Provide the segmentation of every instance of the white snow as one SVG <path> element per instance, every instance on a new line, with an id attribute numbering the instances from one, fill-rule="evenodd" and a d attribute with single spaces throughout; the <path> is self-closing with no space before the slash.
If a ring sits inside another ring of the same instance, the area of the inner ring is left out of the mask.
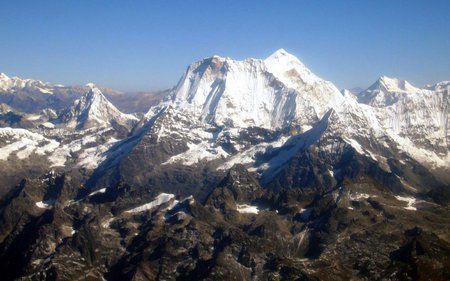
<path id="1" fill-rule="evenodd" d="M 86 135 L 69 143 L 60 146 L 54 149 L 52 154 L 48 158 L 51 163 L 51 167 L 62 167 L 66 165 L 67 159 L 71 158 L 73 153 L 79 153 L 77 160 L 78 161 L 77 166 L 89 169 L 95 169 L 100 163 L 106 159 L 108 149 L 119 141 L 112 137 L 110 137 L 108 141 L 102 144 L 101 142 L 103 139 L 102 135 L 112 129 L 110 127 L 99 131 L 84 132 Z M 97 145 L 87 148 L 84 147 L 95 142 Z"/>
<path id="2" fill-rule="evenodd" d="M 150 210 L 159 206 L 163 204 L 168 202 L 176 196 L 172 194 L 162 193 L 155 198 L 155 199 L 149 203 L 145 204 L 130 210 L 124 211 L 127 213 L 137 213 L 145 211 Z"/>
<path id="3" fill-rule="evenodd" d="M 296 57 L 290 54 L 283 49 L 279 49 L 273 54 L 263 61 L 264 62 L 269 72 L 273 74 L 282 82 L 289 87 L 294 89 L 298 88 L 301 81 L 298 80 L 300 76 L 304 82 L 311 84 L 318 83 L 321 79 L 314 75 L 310 70 L 306 68 L 304 64 L 299 61 Z"/>
<path id="4" fill-rule="evenodd" d="M 280 138 L 272 142 L 263 143 L 252 146 L 249 149 L 241 151 L 237 154 L 228 158 L 228 159 L 216 169 L 221 170 L 226 170 L 230 169 L 233 165 L 238 164 L 249 164 L 254 162 L 257 154 L 262 153 L 268 152 L 269 149 L 272 150 L 280 147 L 285 144 L 289 137 L 290 136 L 281 136 Z M 268 167 L 257 167 L 261 170 L 263 170 Z M 257 168 L 252 168 L 249 170 L 255 171 Z"/>
<path id="5" fill-rule="evenodd" d="M 25 88 L 37 90 L 41 92 L 42 93 L 48 94 L 52 94 L 53 93 L 51 89 L 52 86 L 48 83 L 43 82 L 38 80 L 27 79 L 23 79 L 16 77 L 9 77 L 5 74 L 4 73 L 0 73 L 0 91 L 5 92 L 11 91 L 17 89 L 23 89 Z"/>
<path id="6" fill-rule="evenodd" d="M 244 204 L 237 204 L 236 206 L 236 210 L 240 213 L 245 213 L 258 214 L 259 210 L 257 206 L 250 205 Z"/>
<path id="7" fill-rule="evenodd" d="M 206 123 L 238 128 L 244 128 L 255 126 L 270 129 L 283 127 L 295 121 L 303 125 L 308 125 L 329 110 L 333 104 L 342 103 L 343 97 L 334 85 L 317 77 L 308 70 L 298 59 L 284 51 L 279 51 L 265 60 L 250 59 L 243 61 L 237 61 L 227 58 L 215 57 L 202 60 L 191 64 L 174 91 L 174 106 L 177 110 L 189 112 L 193 116 Z"/>
<path id="8" fill-rule="evenodd" d="M 72 120 L 68 121 L 68 124 L 72 127 L 82 128 L 85 129 L 94 127 L 98 128 L 105 127 L 110 127 L 115 122 L 126 127 L 130 126 L 135 122 L 139 121 L 133 114 L 125 114 L 121 112 L 110 102 L 105 97 L 98 88 L 92 88 L 90 91 L 75 101 L 71 113 Z"/>
<path id="9" fill-rule="evenodd" d="M 215 56 L 191 64 L 177 86 L 171 94 L 172 98 L 149 110 L 144 119 L 148 120 L 160 113 L 162 108 L 173 116 L 161 124 L 158 133 L 158 141 L 165 137 L 176 138 L 187 142 L 188 150 L 167 160 L 164 164 L 179 163 L 186 165 L 192 165 L 202 161 L 223 160 L 217 169 L 227 169 L 237 162 L 250 165 L 255 162 L 255 154 L 263 153 L 270 147 L 278 147 L 286 143 L 286 138 L 299 133 L 280 137 L 271 144 L 263 143 L 250 147 L 231 142 L 237 150 L 236 154 L 230 155 L 217 146 L 217 136 L 204 130 L 202 136 L 199 127 L 218 126 L 224 129 L 219 134 L 256 126 L 272 130 L 296 124 L 302 133 L 313 130 L 319 120 L 332 109 L 333 115 L 329 131 L 341 137 L 361 154 L 369 157 L 378 162 L 381 168 L 391 173 L 386 156 L 376 146 L 372 146 L 375 140 L 382 148 L 395 151 L 399 149 L 418 161 L 434 168 L 450 166 L 450 153 L 446 153 L 447 145 L 448 100 L 445 95 L 446 84 L 425 90 L 416 88 L 407 82 L 383 76 L 374 86 L 366 90 L 367 102 L 359 103 L 357 97 L 346 91 L 343 96 L 333 84 L 316 76 L 294 56 L 281 49 L 265 60 L 249 59 L 241 61 Z M 271 163 L 250 168 L 261 173 L 272 167 L 272 173 L 278 173 L 273 167 L 281 167 L 295 150 L 289 146 L 276 160 L 272 158 Z M 304 141 L 303 146 L 310 145 L 313 141 Z M 433 147 L 426 147 L 429 139 Z M 232 132 L 231 136 L 239 136 Z M 435 153 L 440 150 L 444 153 Z"/>
<path id="10" fill-rule="evenodd" d="M 24 129 L 8 128 L 0 128 L 0 137 L 6 139 L 10 141 L 10 143 L 0 148 L 0 160 L 7 160 L 10 155 L 14 152 L 17 152 L 16 155 L 19 159 L 25 159 L 29 157 L 33 152 L 37 154 L 43 155 L 47 153 L 52 152 L 59 144 L 58 142 L 50 139 L 48 139 L 41 135 Z"/>
<path id="11" fill-rule="evenodd" d="M 302 244 L 304 240 L 307 236 L 309 232 L 309 228 L 307 226 L 306 228 L 295 236 L 294 237 L 298 239 L 297 246 L 298 249 Z"/>
<path id="12" fill-rule="evenodd" d="M 112 218 L 109 218 L 105 220 L 101 223 L 101 226 L 104 228 L 109 228 L 112 221 L 114 221 L 114 217 L 110 217 Z"/>
<path id="13" fill-rule="evenodd" d="M 102 194 L 106 192 L 106 188 L 102 188 L 100 189 L 95 191 L 89 194 L 88 197 L 94 196 L 94 195 L 98 194 Z"/>
<path id="14" fill-rule="evenodd" d="M 209 143 L 202 142 L 198 144 L 190 143 L 187 144 L 189 148 L 186 152 L 176 155 L 172 157 L 167 161 L 161 164 L 164 165 L 174 163 L 179 163 L 190 166 L 203 160 L 208 161 L 227 157 L 229 155 L 220 147 L 213 148 Z"/>
<path id="15" fill-rule="evenodd" d="M 51 209 L 53 206 L 55 202 L 53 201 L 38 201 L 40 202 L 36 202 L 35 204 L 38 208 L 47 209 Z"/>
<path id="16" fill-rule="evenodd" d="M 26 120 L 30 121 L 34 121 L 40 119 L 41 116 L 39 115 L 30 115 L 26 117 Z"/>
<path id="17" fill-rule="evenodd" d="M 51 129 L 55 128 L 55 125 L 53 123 L 49 122 L 45 122 L 41 124 L 43 126 L 47 128 Z"/>
<path id="18" fill-rule="evenodd" d="M 79 166 L 89 169 L 93 169 L 97 168 L 98 165 L 105 160 L 107 156 L 106 153 L 110 147 L 114 145 L 118 140 L 111 138 L 109 141 L 104 144 L 85 149 L 84 150 L 79 156 L 78 165 Z"/>
<path id="19" fill-rule="evenodd" d="M 239 61 L 215 56 L 191 64 L 169 98 L 157 106 L 151 108 L 140 123 L 139 128 L 156 130 L 158 143 L 167 138 L 187 144 L 187 151 L 173 156 L 163 164 L 179 163 L 190 166 L 201 161 L 217 161 L 218 169 L 227 169 L 236 163 L 251 165 L 255 163 L 258 154 L 276 152 L 268 162 L 252 167 L 253 171 L 275 175 L 298 150 L 314 143 L 325 133 L 331 133 L 343 139 L 359 153 L 367 156 L 378 162 L 383 169 L 390 172 L 387 157 L 380 148 L 395 152 L 403 152 L 429 168 L 446 168 L 450 166 L 450 154 L 448 150 L 448 92 L 450 82 L 443 82 L 425 89 L 416 88 L 406 81 L 382 76 L 372 87 L 354 97 L 346 90 L 343 96 L 333 84 L 316 76 L 294 56 L 281 49 L 264 60 L 250 59 Z M 108 150 L 118 141 L 112 138 L 105 142 L 97 127 L 108 128 L 115 122 L 129 127 L 139 120 L 134 116 L 122 113 L 107 100 L 95 85 L 88 85 L 93 89 L 74 103 L 72 126 L 86 129 L 77 131 L 78 135 L 67 133 L 72 131 L 47 122 L 41 125 L 54 130 L 42 130 L 44 135 L 22 129 L 0 128 L 1 145 L 0 150 L 0 160 L 9 160 L 11 155 L 24 160 L 34 154 L 47 155 L 52 167 L 63 166 L 69 162 L 88 169 L 95 169 L 109 155 Z M 272 141 L 249 146 L 243 142 L 236 141 L 241 131 L 253 126 L 274 130 L 290 126 L 293 130 Z M 9 77 L 0 73 L 0 90 L 24 87 L 33 87 L 44 92 L 51 92 L 51 87 L 43 82 Z M 221 137 L 228 133 L 237 153 L 227 153 L 220 145 Z M 317 130 L 317 125 L 327 112 L 333 113 L 322 130 Z M 150 124 L 145 122 L 163 112 L 166 119 Z M 335 151 L 333 144 L 321 144 L 320 150 Z M 356 193 L 348 196 L 358 201 L 369 195 Z M 38 120 L 40 115 L 27 115 L 28 120 Z M 55 141 L 63 137 L 70 139 L 61 142 Z M 270 151 L 283 146 L 282 150 Z M 140 134 L 145 130 L 134 130 Z M 150 127 L 158 122 L 158 127 Z M 328 171 L 333 177 L 333 170 Z"/>
<path id="20" fill-rule="evenodd" d="M 412 197 L 409 197 L 395 196 L 396 199 L 400 201 L 407 202 L 407 207 L 404 207 L 404 209 L 409 210 L 416 211 L 417 209 L 417 208 L 413 206 L 416 202 L 416 199 Z"/>
<path id="21" fill-rule="evenodd" d="M 301 208 L 299 212 L 298 213 L 302 219 L 307 219 L 312 215 L 313 209 L 314 208 L 305 208 L 307 209 Z"/>
<path id="22" fill-rule="evenodd" d="M 348 194 L 350 200 L 355 201 L 359 201 L 363 199 L 368 199 L 370 196 L 370 195 L 365 193 L 361 193 L 355 192 L 354 194 L 350 194 L 349 192 L 349 196 Z M 376 196 L 371 196 L 373 197 L 374 197 Z"/>
<path id="23" fill-rule="evenodd" d="M 363 148 L 362 147 L 356 140 L 352 139 L 344 139 L 344 141 L 345 141 L 351 145 L 359 154 L 364 155 L 366 154 Z"/>
<path id="24" fill-rule="evenodd" d="M 360 107 L 365 109 L 367 115 L 369 113 L 375 117 L 375 122 L 379 124 L 379 131 L 393 141 L 396 147 L 394 148 L 405 152 L 411 157 L 419 162 L 433 168 L 444 168 L 450 166 L 450 155 L 448 151 L 448 130 L 449 102 L 448 95 L 442 87 L 445 83 L 429 86 L 425 89 L 416 88 L 406 81 L 393 78 L 381 77 L 377 82 L 358 96 L 358 101 L 361 102 Z M 436 153 L 436 151 L 445 151 L 442 153 Z"/>

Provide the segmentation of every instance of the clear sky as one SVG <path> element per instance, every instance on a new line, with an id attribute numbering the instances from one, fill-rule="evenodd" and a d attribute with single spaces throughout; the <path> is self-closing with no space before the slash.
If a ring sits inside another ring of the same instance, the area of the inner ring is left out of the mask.
<path id="1" fill-rule="evenodd" d="M 169 88 L 176 84 L 188 65 L 193 61 L 216 54 L 242 60 L 248 57 L 264 58 L 281 47 L 295 55 L 316 74 L 336 84 L 340 88 L 367 87 L 382 75 L 406 79 L 418 86 L 443 80 L 450 80 L 450 0 L 349 0 L 243 1 L 183 0 L 177 1 L 53 0 L 1 0 L 0 5 L 0 71 L 9 75 L 71 85 L 93 82 L 101 85 L 123 90 L 153 90 Z"/>

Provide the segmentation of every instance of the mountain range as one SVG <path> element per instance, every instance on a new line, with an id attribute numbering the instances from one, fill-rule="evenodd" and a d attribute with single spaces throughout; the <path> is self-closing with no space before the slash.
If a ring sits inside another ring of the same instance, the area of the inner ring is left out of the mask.
<path id="1" fill-rule="evenodd" d="M 147 113 L 123 113 L 94 85 L 67 87 L 0 75 L 0 180 L 2 196 L 0 203 L 0 269 L 7 280 L 232 280 L 450 280 L 450 193 L 449 80 L 419 89 L 406 81 L 382 76 L 366 90 L 341 92 L 333 84 L 315 75 L 296 57 L 281 48 L 266 59 L 236 60 L 214 56 L 192 63 L 174 88 L 154 95 Z"/>

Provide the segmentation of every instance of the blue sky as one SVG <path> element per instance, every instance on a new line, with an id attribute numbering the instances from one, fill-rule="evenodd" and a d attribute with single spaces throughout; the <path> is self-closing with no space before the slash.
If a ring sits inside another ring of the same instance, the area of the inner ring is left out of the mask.
<path id="1" fill-rule="evenodd" d="M 408 80 L 417 86 L 450 79 L 450 0 L 364 0 L 230 1 L 195 0 L 173 1 L 56 0 L 52 1 L 42 0 L 36 1 L 2 0 L 0 6 L 0 71 L 10 75 L 36 79 L 69 85 L 82 84 L 92 81 L 98 84 L 124 90 L 154 90 L 167 88 L 176 84 L 188 65 L 194 61 L 214 54 L 240 59 L 249 57 L 265 58 L 280 47 L 299 57 L 315 74 L 336 84 L 340 88 L 367 87 L 383 74 Z"/>

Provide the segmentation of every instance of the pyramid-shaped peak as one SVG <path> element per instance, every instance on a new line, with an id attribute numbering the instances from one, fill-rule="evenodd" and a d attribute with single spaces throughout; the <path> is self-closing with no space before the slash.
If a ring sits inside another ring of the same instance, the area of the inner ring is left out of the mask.
<path id="1" fill-rule="evenodd" d="M 74 105 L 70 111 L 62 118 L 68 121 L 73 120 L 71 124 L 77 128 L 82 129 L 86 129 L 92 127 L 104 127 L 118 124 L 126 127 L 137 121 L 137 118 L 131 115 L 122 113 L 110 102 L 108 100 L 98 88 L 92 88 L 79 99 L 74 102 Z"/>
<path id="2" fill-rule="evenodd" d="M 283 60 L 293 60 L 299 62 L 300 62 L 297 57 L 287 52 L 285 49 L 281 48 L 280 48 L 271 55 L 265 59 L 267 60 L 265 61 L 270 61 L 274 60 L 278 61 Z"/>

